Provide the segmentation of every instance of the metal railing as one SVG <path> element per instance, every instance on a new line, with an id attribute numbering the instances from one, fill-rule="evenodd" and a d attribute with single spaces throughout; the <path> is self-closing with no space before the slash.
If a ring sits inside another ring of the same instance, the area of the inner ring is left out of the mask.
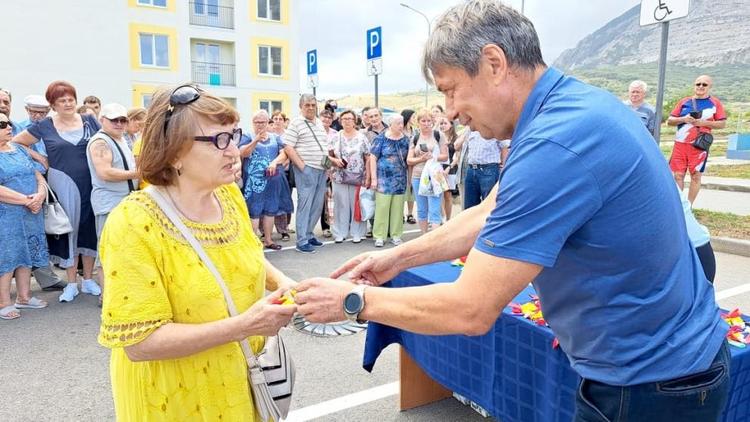
<path id="1" fill-rule="evenodd" d="M 209 5 L 208 2 L 190 1 L 190 24 L 230 29 L 234 29 L 234 8 L 229 6 Z"/>
<path id="2" fill-rule="evenodd" d="M 230 64 L 192 61 L 192 80 L 198 84 L 220 86 L 235 86 L 235 64 Z"/>

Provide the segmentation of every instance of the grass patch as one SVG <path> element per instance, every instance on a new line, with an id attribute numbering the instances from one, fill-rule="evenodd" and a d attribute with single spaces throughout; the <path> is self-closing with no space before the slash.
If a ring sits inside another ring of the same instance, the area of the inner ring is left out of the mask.
<path id="1" fill-rule="evenodd" d="M 705 174 L 708 176 L 720 177 L 733 178 L 746 179 L 750 179 L 750 164 L 746 164 L 742 165 L 722 165 L 708 166 Z"/>
<path id="2" fill-rule="evenodd" d="M 717 212 L 701 209 L 692 209 L 697 220 L 708 228 L 711 236 L 726 237 L 740 239 L 750 240 L 750 216 L 742 216 L 730 213 L 721 212 Z"/>

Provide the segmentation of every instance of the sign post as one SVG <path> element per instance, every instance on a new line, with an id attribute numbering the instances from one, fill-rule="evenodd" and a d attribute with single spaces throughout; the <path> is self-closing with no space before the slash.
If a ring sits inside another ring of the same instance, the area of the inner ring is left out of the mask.
<path id="1" fill-rule="evenodd" d="M 367 69 L 368 76 L 374 76 L 374 81 L 375 89 L 374 96 L 375 108 L 379 107 L 378 96 L 378 75 L 382 73 L 382 27 L 379 26 L 366 31 L 366 41 Z"/>
<path id="2" fill-rule="evenodd" d="M 663 103 L 666 67 L 669 25 L 669 21 L 675 19 L 684 17 L 688 15 L 689 7 L 689 0 L 641 0 L 640 19 L 640 25 L 645 26 L 653 24 L 661 24 L 661 43 L 658 67 L 658 83 L 657 96 L 655 108 L 655 118 L 656 124 L 654 128 L 653 136 L 658 144 L 660 141 L 660 137 Z"/>
<path id="3" fill-rule="evenodd" d="M 318 85 L 317 54 L 317 50 L 315 49 L 307 52 L 307 67 L 308 85 L 313 91 L 313 96 L 316 96 L 316 89 Z"/>

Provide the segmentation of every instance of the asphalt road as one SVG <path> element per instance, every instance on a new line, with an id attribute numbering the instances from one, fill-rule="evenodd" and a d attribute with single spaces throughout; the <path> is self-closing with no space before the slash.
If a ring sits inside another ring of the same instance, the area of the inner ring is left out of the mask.
<path id="1" fill-rule="evenodd" d="M 57 303 L 57 292 L 36 292 L 36 295 L 50 302 L 48 309 L 24 311 L 21 320 L 0 322 L 0 421 L 105 421 L 114 420 L 108 371 L 108 351 L 96 343 L 99 321 L 99 310 L 94 297 L 83 295 L 70 304 Z M 397 411 L 397 390 L 393 384 L 398 378 L 397 346 L 392 346 L 385 350 L 371 375 L 360 367 L 365 336 L 364 332 L 345 337 L 329 338 L 315 338 L 287 327 L 283 333 L 295 357 L 298 377 L 292 407 L 294 411 L 290 420 L 347 421 L 479 421 L 486 420 L 467 407 L 452 399 L 404 412 Z M 270 253 L 268 257 L 276 265 L 295 278 L 325 275 L 349 257 L 373 248 L 371 240 L 358 244 L 325 245 L 316 255 L 303 255 L 291 250 Z M 727 308 L 738 307 L 750 313 L 750 258 L 718 253 L 717 296 L 735 294 L 719 301 L 720 305 Z M 355 398 L 349 395 L 364 391 Z M 407 229 L 417 228 L 407 225 Z"/>

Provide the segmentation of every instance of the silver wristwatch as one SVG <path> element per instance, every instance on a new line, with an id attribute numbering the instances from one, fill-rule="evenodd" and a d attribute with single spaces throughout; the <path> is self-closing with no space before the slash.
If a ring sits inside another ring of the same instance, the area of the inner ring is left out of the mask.
<path id="1" fill-rule="evenodd" d="M 365 285 L 356 285 L 353 290 L 344 297 L 343 306 L 344 313 L 349 320 L 362 324 L 367 321 L 358 318 L 365 305 L 364 292 L 367 286 Z"/>

